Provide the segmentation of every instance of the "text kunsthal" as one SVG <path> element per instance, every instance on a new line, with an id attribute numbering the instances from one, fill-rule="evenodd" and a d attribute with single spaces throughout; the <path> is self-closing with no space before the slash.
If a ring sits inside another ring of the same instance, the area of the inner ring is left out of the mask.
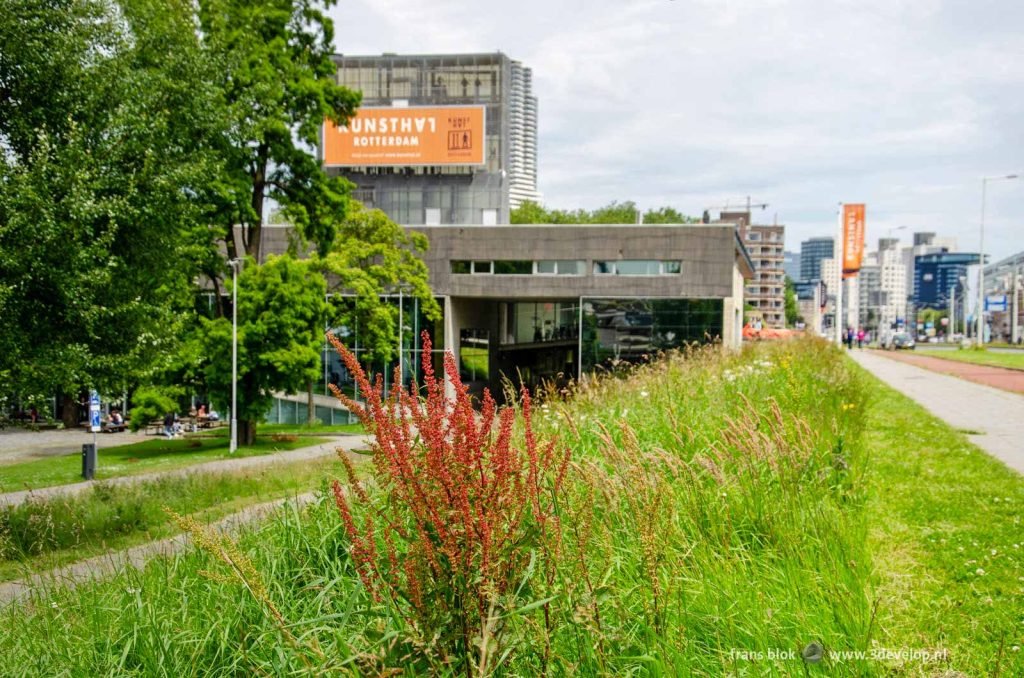
<path id="1" fill-rule="evenodd" d="M 352 119 L 347 127 L 338 128 L 341 133 L 352 133 L 352 146 L 361 147 L 386 146 L 420 146 L 418 134 L 428 131 L 432 134 L 436 133 L 436 119 L 432 117 L 383 117 L 381 118 Z"/>

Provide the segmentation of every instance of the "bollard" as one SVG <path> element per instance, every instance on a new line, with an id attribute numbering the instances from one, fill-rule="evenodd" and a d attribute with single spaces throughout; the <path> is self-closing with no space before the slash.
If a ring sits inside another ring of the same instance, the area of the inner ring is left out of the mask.
<path id="1" fill-rule="evenodd" d="M 97 461 L 96 445 L 92 443 L 82 445 L 82 477 L 86 480 L 92 480 L 95 474 Z"/>

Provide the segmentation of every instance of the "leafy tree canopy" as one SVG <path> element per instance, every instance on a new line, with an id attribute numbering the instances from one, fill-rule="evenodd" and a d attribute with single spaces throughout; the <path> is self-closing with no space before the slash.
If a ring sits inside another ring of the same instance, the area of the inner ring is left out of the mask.
<path id="1" fill-rule="evenodd" d="M 238 277 L 238 398 L 239 444 L 251 444 L 255 441 L 256 424 L 269 411 L 275 391 L 295 393 L 305 389 L 308 383 L 318 377 L 326 308 L 324 279 L 312 261 L 271 255 L 263 265 L 257 265 L 249 259 Z M 209 319 L 201 318 L 204 339 L 206 383 L 215 402 L 227 405 L 231 403 L 232 365 L 232 322 L 226 318 Z"/>
<path id="2" fill-rule="evenodd" d="M 525 201 L 510 213 L 510 221 L 514 224 L 637 224 L 639 217 L 639 209 L 633 201 L 619 202 L 615 201 L 593 210 L 580 209 L 570 210 L 547 209 L 537 203 L 530 201 Z M 665 206 L 657 209 L 650 209 L 643 213 L 643 224 L 668 224 L 697 223 L 697 219 L 685 216 L 674 208 Z"/>
<path id="3" fill-rule="evenodd" d="M 392 360 L 397 323 L 397 306 L 381 302 L 381 295 L 396 293 L 400 286 L 406 295 L 418 298 L 426 315 L 434 320 L 440 317 L 440 310 L 429 287 L 429 271 L 419 255 L 428 248 L 427 238 L 421 233 L 406 231 L 379 209 L 366 209 L 357 205 L 342 225 L 337 239 L 328 253 L 316 259 L 316 266 L 326 274 L 331 292 L 351 294 L 351 304 L 331 307 L 336 311 L 330 319 L 330 325 L 359 326 L 364 348 L 369 349 L 371 358 L 382 361 Z"/>

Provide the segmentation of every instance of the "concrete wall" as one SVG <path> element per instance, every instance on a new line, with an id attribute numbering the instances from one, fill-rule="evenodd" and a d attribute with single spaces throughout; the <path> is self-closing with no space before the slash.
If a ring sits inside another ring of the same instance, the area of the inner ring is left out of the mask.
<path id="1" fill-rule="evenodd" d="M 733 267 L 733 285 L 732 294 L 723 300 L 723 318 L 722 339 L 723 347 L 727 349 L 739 349 L 742 342 L 742 336 L 744 301 L 745 280 L 738 267 Z"/>
<path id="2" fill-rule="evenodd" d="M 430 271 L 430 283 L 436 294 L 463 297 L 509 299 L 538 299 L 613 296 L 705 298 L 734 297 L 737 252 L 734 226 L 730 224 L 647 226 L 536 225 L 487 227 L 479 226 L 414 227 L 429 237 L 431 249 L 423 256 Z M 451 274 L 451 260 L 548 260 L 552 259 L 582 260 L 586 262 L 584 275 L 576 276 Z M 592 262 L 624 259 L 657 260 L 680 260 L 681 274 L 652 276 L 593 275 Z"/>

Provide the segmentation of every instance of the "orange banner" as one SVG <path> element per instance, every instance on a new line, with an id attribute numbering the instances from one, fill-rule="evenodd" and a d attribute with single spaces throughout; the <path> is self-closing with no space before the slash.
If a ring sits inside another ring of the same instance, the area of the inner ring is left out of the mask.
<path id="1" fill-rule="evenodd" d="M 372 166 L 481 165 L 485 163 L 485 108 L 481 106 L 452 106 L 446 107 L 361 108 L 345 127 L 339 127 L 327 119 L 322 131 L 323 164 L 327 167 Z"/>
<path id="2" fill-rule="evenodd" d="M 842 259 L 843 273 L 843 278 L 851 278 L 856 276 L 861 267 L 864 252 L 865 232 L 865 204 L 843 204 L 843 255 Z"/>

